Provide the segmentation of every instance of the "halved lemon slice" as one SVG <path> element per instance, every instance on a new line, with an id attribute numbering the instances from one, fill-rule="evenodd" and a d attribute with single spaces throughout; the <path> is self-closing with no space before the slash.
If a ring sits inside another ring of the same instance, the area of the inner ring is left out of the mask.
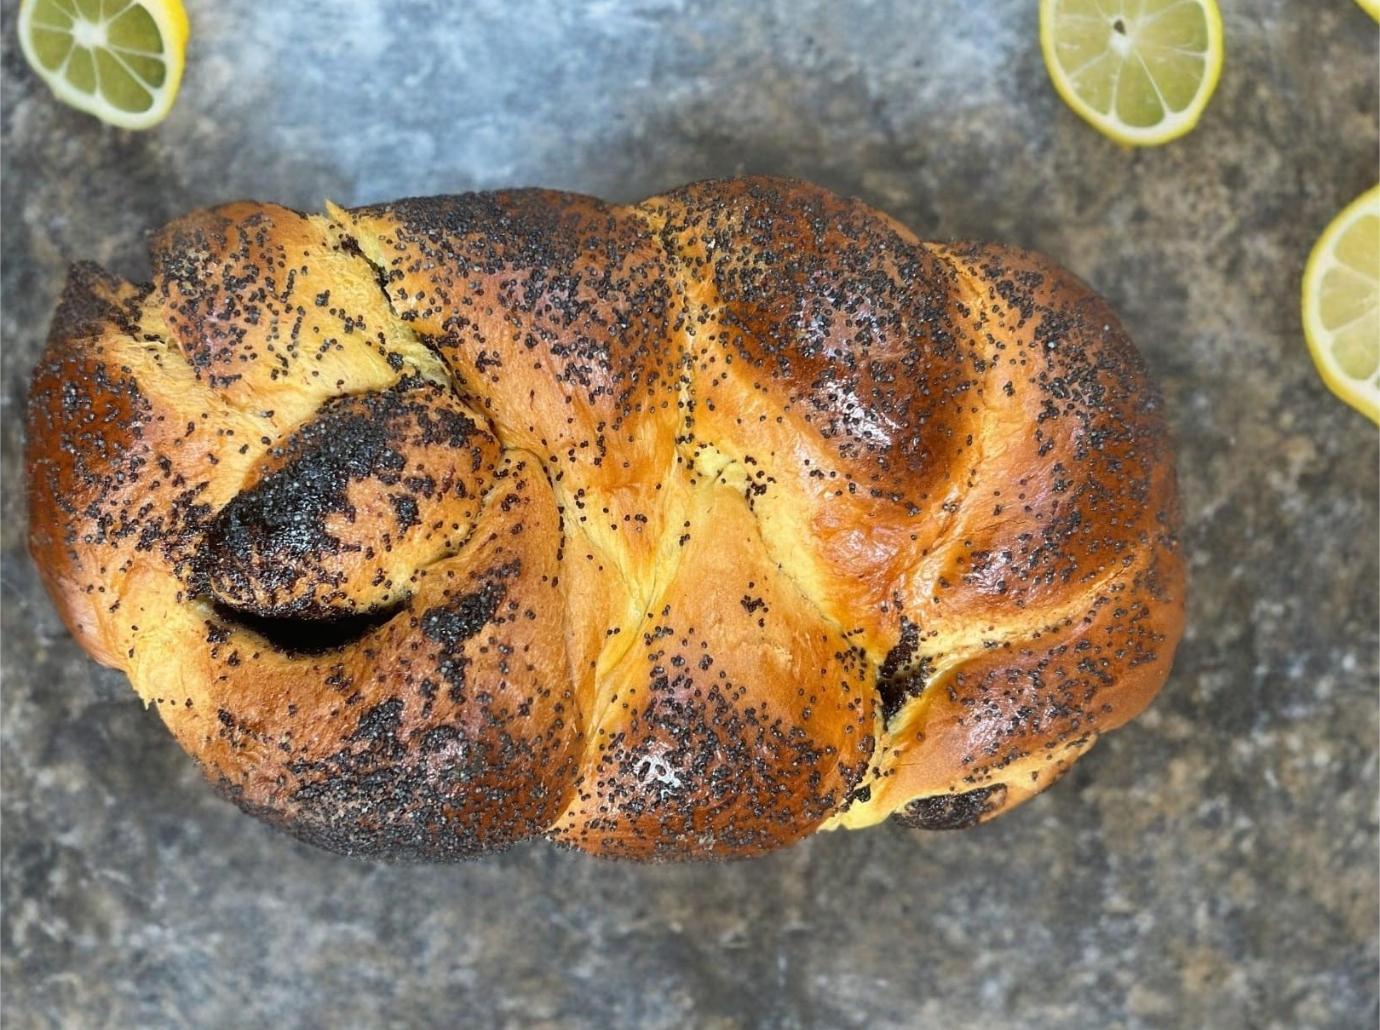
<path id="1" fill-rule="evenodd" d="M 1221 18 L 1215 0 L 1040 0 L 1040 35 L 1046 68 L 1058 93 L 1078 115 L 1115 141 L 1134 146 L 1162 144 L 1185 134 L 1194 127 L 1217 86 L 1223 59 Z"/>
<path id="2" fill-rule="evenodd" d="M 180 86 L 189 26 L 181 0 L 23 0 L 19 15 L 19 36 L 25 58 L 60 100 L 116 126 L 129 129 L 144 129 L 158 123 L 169 113 Z"/>
<path id="3" fill-rule="evenodd" d="M 1307 344 L 1323 380 L 1337 395 L 1380 425 L 1380 186 L 1375 186 L 1352 202 L 1333 219 L 1315 243 L 1304 271 L 1302 291 L 1303 323 Z"/>

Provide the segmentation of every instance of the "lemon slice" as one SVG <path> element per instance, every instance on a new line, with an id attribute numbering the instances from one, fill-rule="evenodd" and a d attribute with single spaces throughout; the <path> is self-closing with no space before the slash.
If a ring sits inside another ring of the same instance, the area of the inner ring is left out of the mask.
<path id="1" fill-rule="evenodd" d="M 1358 5 L 1376 21 L 1380 23 L 1380 0 L 1357 0 Z"/>
<path id="2" fill-rule="evenodd" d="M 1138 146 L 1162 144 L 1185 134 L 1194 127 L 1217 86 L 1223 58 L 1221 18 L 1215 0 L 1040 0 L 1041 44 L 1048 73 L 1058 94 L 1080 116 L 1104 134 L 1123 144 Z"/>
<path id="3" fill-rule="evenodd" d="M 1303 320 L 1306 341 L 1321 376 L 1335 394 L 1380 424 L 1380 186 L 1376 186 L 1353 201 L 1331 221 L 1312 249 L 1303 275 L 1302 298 Z"/>
<path id="4" fill-rule="evenodd" d="M 188 21 L 180 0 L 23 0 L 19 15 L 19 35 L 25 58 L 60 100 L 116 126 L 129 129 L 143 129 L 158 123 L 167 115 L 177 95 L 183 70 Z"/>

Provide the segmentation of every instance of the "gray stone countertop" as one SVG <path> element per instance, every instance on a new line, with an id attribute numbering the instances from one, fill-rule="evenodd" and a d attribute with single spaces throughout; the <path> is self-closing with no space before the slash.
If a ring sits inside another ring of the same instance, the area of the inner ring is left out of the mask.
<path id="1" fill-rule="evenodd" d="M 147 135 L 114 131 L 51 101 L 13 45 L 17 4 L 4 0 L 3 30 L 3 576 L 3 1001 L 6 1026 L 874 1027 L 1375 1027 L 1377 1019 L 1377 430 L 1329 394 L 1313 371 L 1299 331 L 1298 283 L 1309 245 L 1334 212 L 1377 179 L 1377 26 L 1346 0 L 1223 0 L 1228 60 L 1218 93 L 1195 133 L 1165 148 L 1133 152 L 1108 143 L 1072 115 L 1049 88 L 1038 50 L 1034 2 L 738 0 L 370 2 L 186 0 L 194 24 L 185 89 L 169 121 Z M 545 185 L 629 200 L 695 179 L 747 171 L 797 175 L 866 199 L 933 239 L 976 238 L 1035 246 L 1067 264 L 1112 300 L 1164 388 L 1178 440 L 1192 590 L 1189 627 L 1171 680 L 1149 714 L 1103 741 L 1057 788 L 994 824 L 961 834 L 890 828 L 824 835 L 766 859 L 712 867 L 609 864 L 537 844 L 457 867 L 392 867 L 321 854 L 265 828 L 218 799 L 122 678 L 87 661 L 63 630 L 23 550 L 22 401 L 67 262 L 87 257 L 142 278 L 144 232 L 195 206 L 244 196 L 306 207 L 510 185 Z"/>

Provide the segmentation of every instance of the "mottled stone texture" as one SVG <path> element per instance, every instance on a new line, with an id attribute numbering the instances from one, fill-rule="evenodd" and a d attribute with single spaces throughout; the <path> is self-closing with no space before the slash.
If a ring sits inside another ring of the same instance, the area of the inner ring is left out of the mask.
<path id="1" fill-rule="evenodd" d="M 1223 0 L 1228 57 L 1219 93 L 1194 135 L 1160 150 L 1130 153 L 1096 136 L 1056 100 L 1039 60 L 1033 2 L 795 0 L 401 3 L 187 1 L 194 29 L 184 95 L 168 123 L 148 135 L 120 133 L 55 104 L 27 71 L 13 41 L 16 4 L 4 3 L 3 30 L 3 963 L 5 1026 L 933 1027 L 1374 1027 L 1377 1019 L 1377 433 L 1317 380 L 1300 339 L 1297 287 L 1308 245 L 1333 212 L 1377 177 L 1377 27 L 1344 0 Z M 1180 444 L 1192 586 L 1190 625 L 1172 680 L 1148 716 L 1100 744 L 1056 789 L 993 825 L 958 835 L 883 829 L 825 836 L 765 860 L 717 867 L 641 867 L 604 863 L 540 845 L 460 867 L 385 867 L 317 853 L 257 824 L 218 799 L 121 679 L 87 662 L 62 629 L 25 555 L 18 453 L 25 388 L 68 260 L 93 257 L 128 275 L 145 274 L 142 233 L 193 206 L 245 196 L 309 207 L 512 184 L 539 184 L 630 200 L 700 177 L 741 171 L 797 174 L 879 205 L 930 238 L 978 238 L 1037 246 L 1070 266 L 1112 299 L 1164 387 Z"/>

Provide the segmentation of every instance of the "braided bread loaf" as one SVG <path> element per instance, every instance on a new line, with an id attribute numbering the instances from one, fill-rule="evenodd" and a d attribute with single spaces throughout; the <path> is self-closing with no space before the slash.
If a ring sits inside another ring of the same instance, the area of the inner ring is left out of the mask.
<path id="1" fill-rule="evenodd" d="M 747 179 L 701 183 L 628 207 L 540 189 L 439 197 L 311 216 L 267 204 L 238 203 L 185 216 L 153 239 L 153 284 L 124 283 L 87 264 L 74 266 L 31 390 L 27 448 L 31 552 L 69 628 L 92 657 L 123 670 L 213 782 L 245 809 L 329 849 L 410 858 L 468 857 L 538 835 L 603 856 L 690 858 L 760 854 L 824 828 L 866 826 L 894 814 L 919 828 L 959 828 L 987 819 L 1044 789 L 1102 734 L 1140 712 L 1165 679 L 1182 626 L 1184 589 L 1174 475 L 1158 395 L 1108 307 L 1077 280 L 1037 254 L 994 246 L 925 244 L 884 215 L 801 182 Z"/>

